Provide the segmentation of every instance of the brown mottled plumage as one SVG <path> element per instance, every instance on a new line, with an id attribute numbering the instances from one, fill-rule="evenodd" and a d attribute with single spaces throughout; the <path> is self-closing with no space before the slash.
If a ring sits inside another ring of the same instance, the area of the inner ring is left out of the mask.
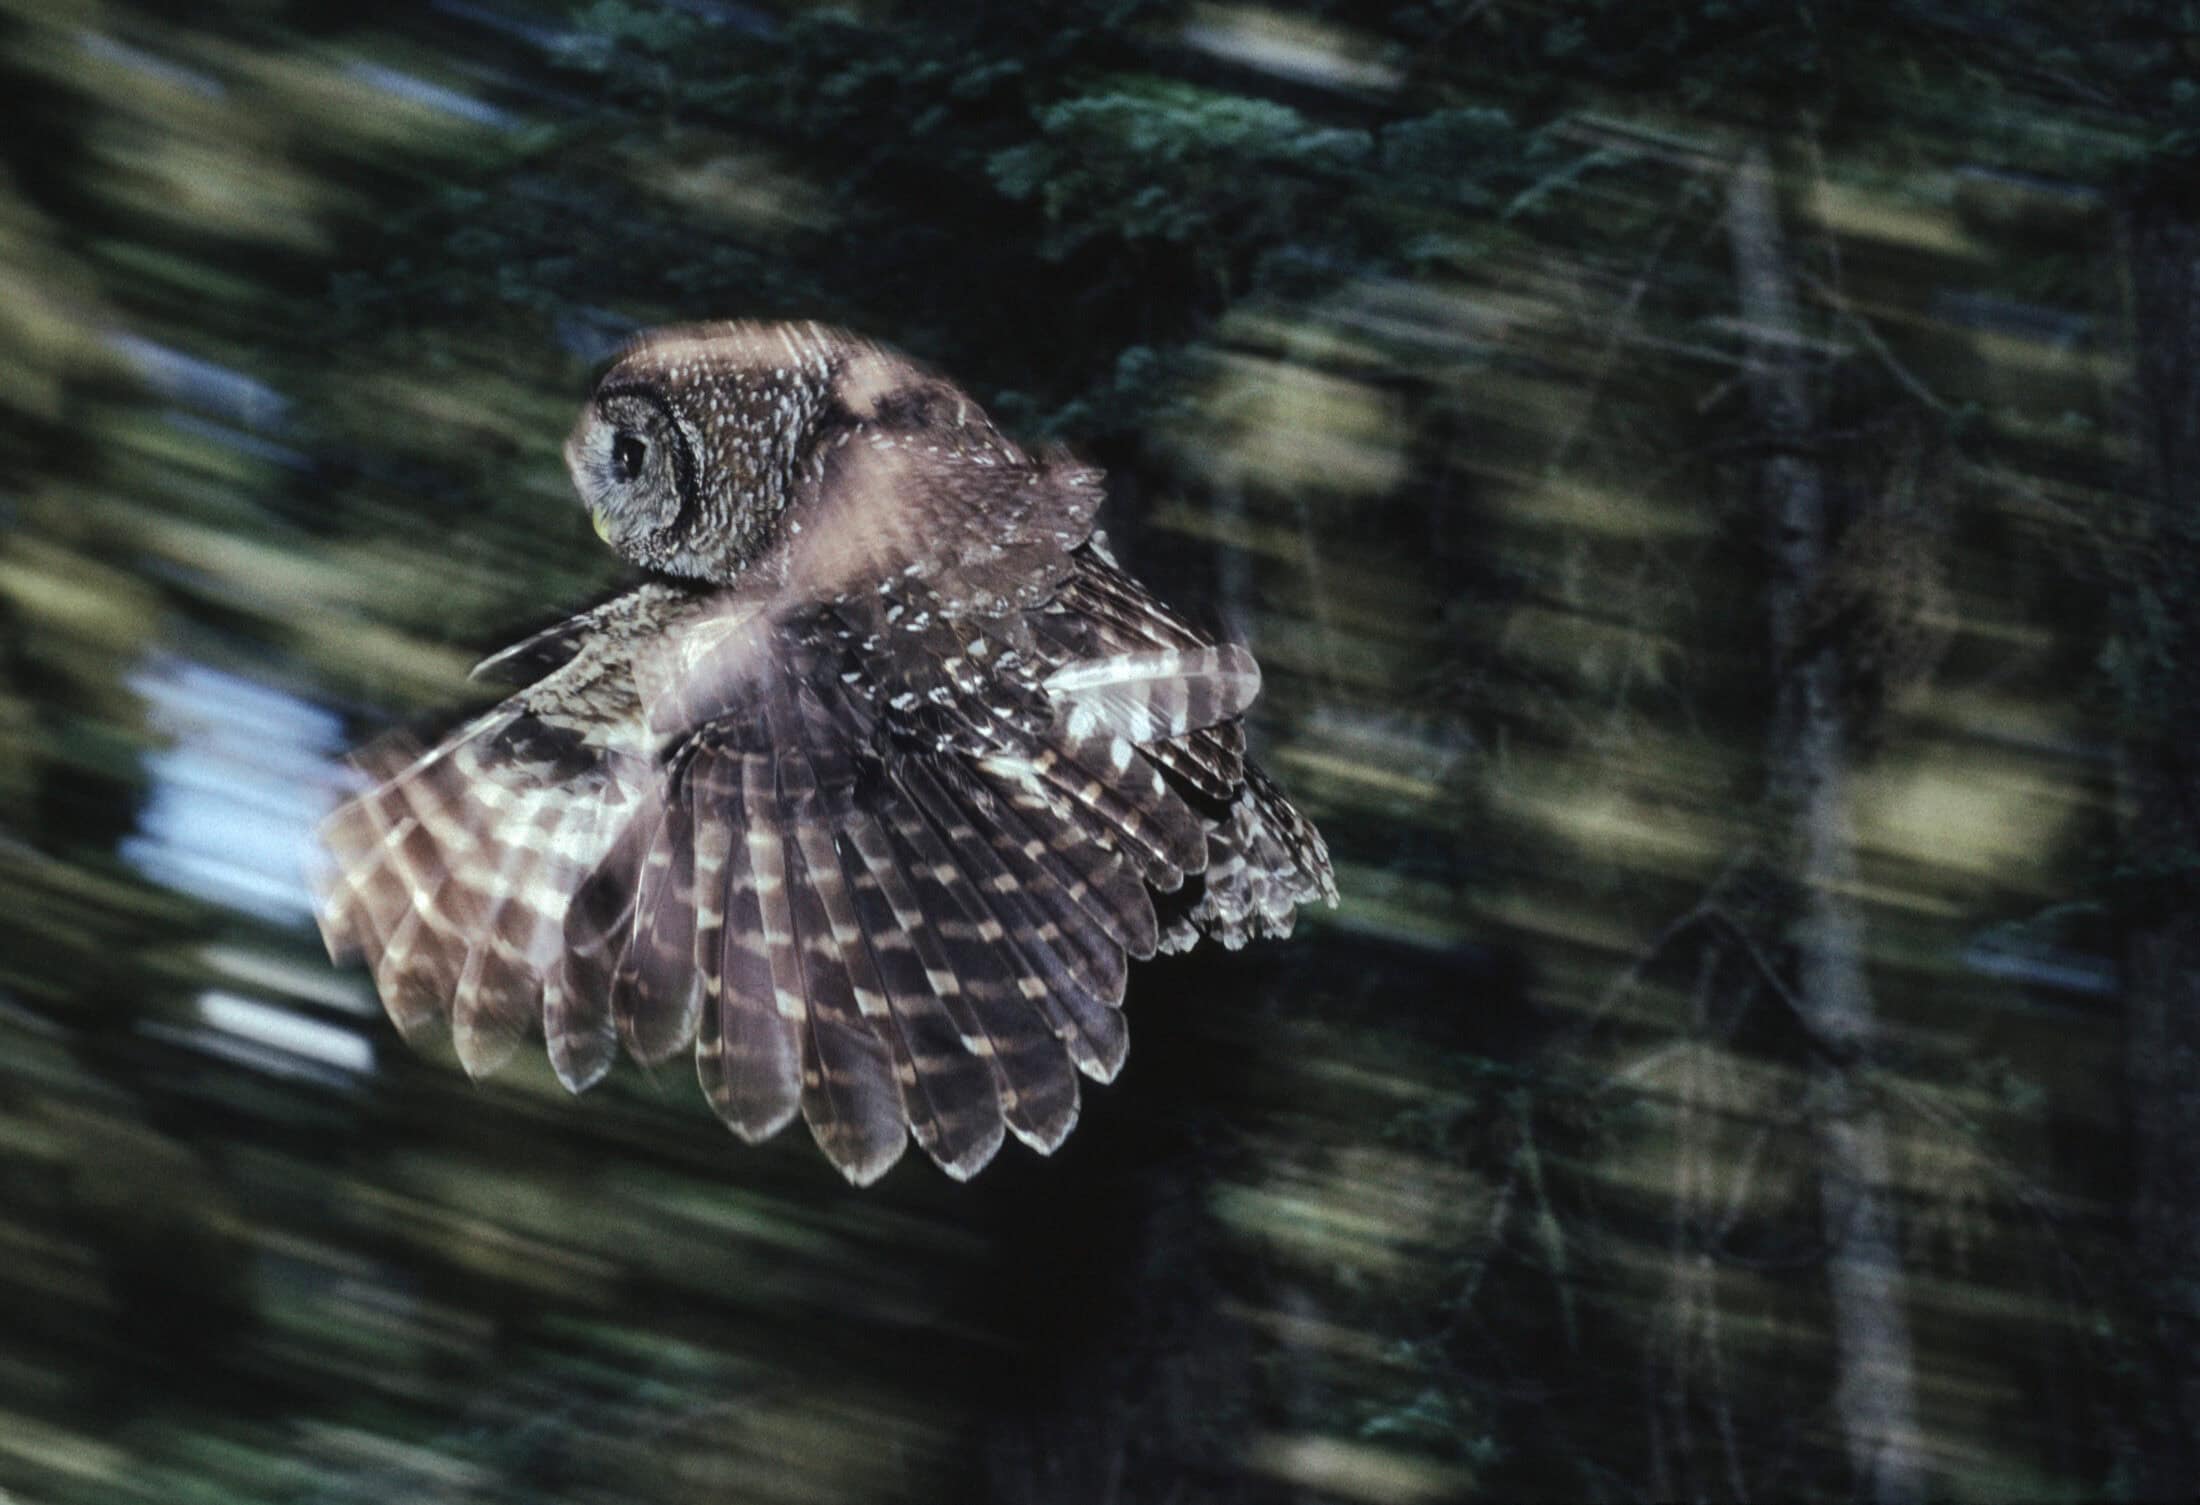
<path id="1" fill-rule="evenodd" d="M 1075 1125 L 1078 1072 L 1108 1081 L 1126 1058 L 1120 1004 L 1128 962 L 1211 935 L 1229 945 L 1290 930 L 1297 905 L 1335 894 L 1321 838 L 1246 757 L 1240 718 L 1259 690 L 1258 670 L 1244 649 L 1214 643 L 1121 572 L 1092 526 L 1100 476 L 1061 455 L 1028 456 L 955 387 L 891 350 L 820 326 L 728 324 L 665 330 L 638 341 L 602 380 L 565 453 L 605 540 L 650 576 L 625 594 L 487 660 L 476 672 L 524 686 L 432 750 L 383 745 L 361 758 L 372 782 L 322 828 L 335 867 L 319 911 L 331 955 L 364 954 L 391 1015 L 409 1037 L 445 1021 L 468 1072 L 494 1071 L 539 1020 L 558 1076 L 577 1092 L 607 1072 L 618 1048 L 656 1062 L 692 1045 L 705 1095 L 737 1135 L 761 1140 L 801 1113 L 831 1161 L 858 1184 L 877 1178 L 915 1141 L 958 1179 L 984 1166 L 1008 1133 L 1049 1152 Z"/>

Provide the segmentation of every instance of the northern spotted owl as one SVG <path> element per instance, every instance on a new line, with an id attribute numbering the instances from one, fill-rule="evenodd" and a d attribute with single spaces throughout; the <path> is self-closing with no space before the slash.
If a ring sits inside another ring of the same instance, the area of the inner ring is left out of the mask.
<path id="1" fill-rule="evenodd" d="M 390 1015 L 409 1038 L 446 1027 L 469 1074 L 494 1071 L 539 1024 L 558 1078 L 576 1093 L 603 1077 L 619 1047 L 652 1064 L 691 1046 L 708 1101 L 738 1136 L 755 1142 L 802 1114 L 824 1152 L 854 1183 L 875 1180 L 915 1141 L 954 1178 L 971 1176 L 1011 1133 L 1043 1152 L 1058 1146 L 1078 1116 L 1077 1073 L 1109 1081 L 1127 1055 L 1121 1004 L 1128 957 L 1290 931 L 1297 905 L 1336 895 L 1322 839 L 1246 755 L 1241 719 L 1260 686 L 1251 655 L 1207 636 L 1120 570 L 1093 523 L 1101 476 L 1061 454 L 1027 454 L 950 382 L 888 348 L 818 325 L 718 324 L 661 330 L 636 340 L 605 374 L 566 445 L 566 462 L 602 538 L 645 576 L 621 595 L 489 658 L 474 673 L 522 688 L 431 749 L 387 742 L 360 757 L 371 782 L 328 817 L 319 917 L 332 957 L 363 953 Z"/>

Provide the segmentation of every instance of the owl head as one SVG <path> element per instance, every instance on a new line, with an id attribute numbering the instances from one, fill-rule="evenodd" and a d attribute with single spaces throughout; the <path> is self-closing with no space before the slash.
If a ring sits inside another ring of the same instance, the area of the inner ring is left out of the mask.
<path id="1" fill-rule="evenodd" d="M 841 331 L 814 324 L 721 323 L 663 328 L 636 339 L 604 374 L 565 447 L 566 463 L 599 534 L 622 557 L 653 571 L 708 583 L 732 583 L 757 564 L 780 538 L 788 517 L 819 485 L 828 448 L 858 427 L 923 413 L 946 384 L 896 353 Z"/>

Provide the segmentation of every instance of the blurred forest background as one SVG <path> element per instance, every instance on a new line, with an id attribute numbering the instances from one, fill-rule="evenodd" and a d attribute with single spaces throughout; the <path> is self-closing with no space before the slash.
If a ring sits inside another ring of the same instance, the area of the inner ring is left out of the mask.
<path id="1" fill-rule="evenodd" d="M 2193 1497 L 2200 1466 L 2200 342 L 2200 6 L 2031 0 L 1441 0 L 1348 4 L 410 0 L 357 12 L 295 0 L 0 0 L 0 1493 L 20 1502 L 1091 1502 Z M 828 318 L 936 361 L 1026 440 L 1063 440 L 1110 470 L 1108 523 L 1129 566 L 1254 646 L 1268 672 L 1255 743 L 1329 836 L 1345 901 L 1284 944 L 1158 963 L 1133 974 L 1131 1063 L 1051 1163 L 1016 1149 L 967 1188 L 912 1157 L 870 1193 L 850 1192 L 798 1132 L 743 1150 L 682 1071 L 633 1069 L 570 1101 L 537 1059 L 482 1087 L 397 1043 L 363 975 L 326 964 L 299 871 L 343 748 L 392 722 L 471 703 L 471 659 L 614 580 L 556 454 L 596 366 L 637 325 L 735 316 Z"/>

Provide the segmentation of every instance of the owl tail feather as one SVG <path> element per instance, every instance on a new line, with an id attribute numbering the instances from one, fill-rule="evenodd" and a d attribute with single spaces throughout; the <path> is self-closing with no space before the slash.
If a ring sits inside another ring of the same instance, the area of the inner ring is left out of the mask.
<path id="1" fill-rule="evenodd" d="M 1247 760 L 1245 785 L 1219 822 L 1209 830 L 1207 869 L 1163 902 L 1166 912 L 1160 950 L 1181 953 L 1206 934 L 1233 950 L 1259 936 L 1287 937 L 1292 931 L 1298 906 L 1319 900 L 1334 908 L 1337 893 L 1328 851 L 1319 833 L 1257 765 Z"/>

